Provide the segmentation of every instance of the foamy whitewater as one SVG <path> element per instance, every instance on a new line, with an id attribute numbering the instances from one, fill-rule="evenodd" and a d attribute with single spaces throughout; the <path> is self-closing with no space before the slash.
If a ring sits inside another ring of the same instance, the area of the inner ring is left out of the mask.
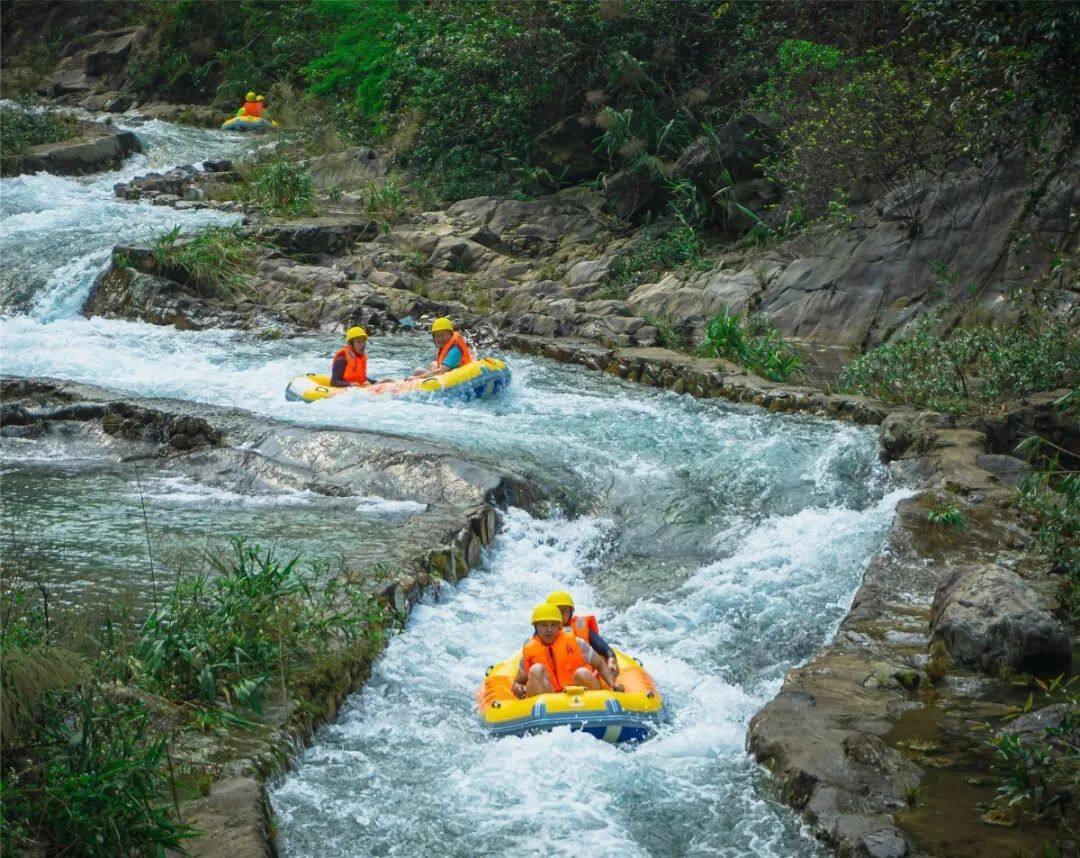
<path id="1" fill-rule="evenodd" d="M 506 398 L 484 403 L 396 402 L 353 393 L 312 405 L 284 402 L 283 388 L 292 375 L 326 368 L 338 338 L 325 335 L 262 343 L 231 331 L 184 332 L 140 323 L 81 318 L 78 311 L 115 243 L 153 236 L 178 224 L 187 230 L 229 217 L 118 201 L 111 185 L 150 168 L 237 154 L 252 143 L 214 132 L 151 123 L 137 128 L 148 150 L 115 173 L 79 180 L 42 176 L 1 180 L 0 248 L 10 277 L 1 327 L 3 373 L 68 378 L 142 395 L 234 406 L 299 424 L 356 428 L 436 441 L 560 488 L 563 511 L 546 520 L 509 508 L 496 542 L 469 578 L 415 609 L 405 630 L 392 640 L 369 682 L 271 792 L 282 856 L 589 854 L 593 856 L 817 855 L 821 848 L 801 830 L 796 814 L 772 801 L 761 771 L 742 750 L 748 720 L 777 690 L 785 672 L 828 640 L 851 600 L 867 562 L 881 546 L 902 490 L 890 485 L 878 462 L 872 430 L 640 388 L 605 375 L 510 353 L 514 382 Z M 567 732 L 493 741 L 476 723 L 473 695 L 486 667 L 511 652 L 527 636 L 530 607 L 554 587 L 571 589 L 583 610 L 597 614 L 606 638 L 642 659 L 666 695 L 672 718 L 657 737 L 630 749 Z M 77 458 L 50 462 L 51 450 L 25 443 L 4 444 L 5 499 L 42 512 L 49 540 L 79 552 L 75 585 L 110 567 L 109 555 L 139 551 L 138 532 L 117 508 L 117 496 L 134 491 L 131 470 Z M 298 522 L 315 531 L 328 514 L 302 492 L 250 496 L 163 473 L 139 486 L 153 527 L 176 535 L 239 533 L 277 538 Z M 328 527 L 383 534 L 421 505 L 357 496 L 335 504 Z M 431 343 L 419 334 L 372 338 L 371 370 L 378 378 L 404 372 L 430 359 Z"/>

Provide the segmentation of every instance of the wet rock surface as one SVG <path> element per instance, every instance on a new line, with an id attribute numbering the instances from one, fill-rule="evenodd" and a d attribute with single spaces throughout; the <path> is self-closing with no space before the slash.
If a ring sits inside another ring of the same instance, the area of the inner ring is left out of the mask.
<path id="1" fill-rule="evenodd" d="M 25 154 L 3 159 L 3 175 L 45 172 L 58 175 L 83 175 L 118 168 L 129 155 L 143 151 L 141 144 L 134 132 L 115 129 L 103 124 L 84 122 L 78 124 L 75 136 L 68 140 L 31 147 Z"/>

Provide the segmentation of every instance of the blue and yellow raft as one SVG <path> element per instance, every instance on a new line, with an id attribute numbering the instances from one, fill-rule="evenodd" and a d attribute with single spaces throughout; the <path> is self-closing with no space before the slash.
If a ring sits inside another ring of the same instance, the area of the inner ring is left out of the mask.
<path id="1" fill-rule="evenodd" d="M 381 382 L 362 389 L 330 387 L 330 375 L 320 374 L 307 374 L 291 380 L 284 391 L 287 401 L 312 402 L 349 392 L 396 397 L 412 397 L 429 396 L 438 398 L 469 399 L 488 399 L 501 393 L 511 382 L 511 373 L 507 364 L 499 359 L 487 357 L 473 361 L 466 365 L 431 378 Z"/>
<path id="2" fill-rule="evenodd" d="M 277 129 L 279 125 L 277 122 L 264 117 L 239 116 L 235 116 L 222 123 L 221 128 L 225 130 L 241 132 L 255 132 L 260 133 Z"/>
<path id="3" fill-rule="evenodd" d="M 639 661 L 615 649 L 623 692 L 616 692 L 607 688 L 593 690 L 573 685 L 560 692 L 519 699 L 513 695 L 511 688 L 521 657 L 520 650 L 511 657 L 489 668 L 477 696 L 478 712 L 483 726 L 495 736 L 522 735 L 567 726 L 613 743 L 642 741 L 652 735 L 666 718 L 663 699 L 653 680 Z"/>

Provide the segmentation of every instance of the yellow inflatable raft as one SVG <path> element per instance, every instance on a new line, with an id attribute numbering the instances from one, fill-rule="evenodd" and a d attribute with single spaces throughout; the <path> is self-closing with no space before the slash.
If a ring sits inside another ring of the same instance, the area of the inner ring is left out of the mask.
<path id="1" fill-rule="evenodd" d="M 519 699 L 510 690 L 522 656 L 520 650 L 511 657 L 489 668 L 477 696 L 479 716 L 483 725 L 494 735 L 521 735 L 567 725 L 613 743 L 640 741 L 651 736 L 665 717 L 663 700 L 651 677 L 638 660 L 615 649 L 623 692 L 615 692 L 609 689 L 590 690 L 577 686 L 567 687 L 564 691 Z"/>
<path id="2" fill-rule="evenodd" d="M 442 398 L 486 399 L 498 394 L 509 385 L 511 378 L 510 370 L 506 362 L 489 357 L 480 359 L 432 378 L 381 382 L 362 389 L 363 393 L 393 396 L 430 395 Z M 330 376 L 322 374 L 307 374 L 294 379 L 286 386 L 286 400 L 312 402 L 357 389 L 330 387 Z"/>
<path id="3" fill-rule="evenodd" d="M 279 125 L 277 122 L 264 117 L 254 117 L 246 116 L 235 116 L 223 122 L 221 128 L 227 130 L 241 132 L 264 132 L 277 129 Z"/>

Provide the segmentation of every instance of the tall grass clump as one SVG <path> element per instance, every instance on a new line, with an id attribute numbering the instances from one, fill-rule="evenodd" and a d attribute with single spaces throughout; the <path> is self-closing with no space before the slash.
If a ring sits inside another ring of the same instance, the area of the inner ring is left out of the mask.
<path id="1" fill-rule="evenodd" d="M 154 261 L 158 269 L 194 288 L 204 297 L 238 297 L 247 288 L 247 279 L 253 269 L 250 253 L 254 250 L 254 244 L 240 232 L 238 227 L 211 227 L 191 237 L 182 236 L 179 226 L 157 237 L 152 246 Z"/>
<path id="2" fill-rule="evenodd" d="M 241 541 L 235 542 L 230 557 L 211 559 L 212 571 L 180 582 L 164 603 L 147 618 L 132 652 L 131 663 L 136 680 L 146 689 L 170 699 L 238 705 L 258 712 L 267 689 L 277 680 L 283 691 L 294 671 L 311 665 L 335 647 L 344 646 L 363 635 L 377 616 L 371 600 L 320 568 L 301 573 L 296 557 L 284 563 L 273 554 Z"/>
<path id="3" fill-rule="evenodd" d="M 713 318 L 706 326 L 705 337 L 698 350 L 700 355 L 732 361 L 770 380 L 783 382 L 802 376 L 804 372 L 802 359 L 762 317 L 746 317 L 726 311 Z"/>
<path id="4" fill-rule="evenodd" d="M 97 856 L 164 854 L 164 850 L 178 848 L 195 832 L 176 822 L 175 805 L 171 806 L 166 745 L 170 737 L 143 704 L 120 692 L 111 680 L 110 659 L 102 656 L 100 643 L 95 658 L 56 643 L 62 636 L 66 643 L 82 635 L 82 630 L 60 630 L 50 611 L 48 591 L 26 565 L 25 546 L 4 545 L 0 604 L 0 854 L 63 854 Z"/>
<path id="5" fill-rule="evenodd" d="M 36 848 L 46 854 L 67 854 L 109 858 L 119 855 L 163 855 L 166 849 L 177 849 L 198 832 L 174 820 L 176 808 L 169 800 L 166 747 L 169 737 L 154 723 L 150 712 L 139 702 L 110 699 L 107 688 L 90 681 L 71 691 L 52 693 L 38 709 L 33 734 L 21 748 L 8 748 L 0 781 L 2 812 L 0 843 L 5 855 Z"/>
<path id="6" fill-rule="evenodd" d="M 14 564 L 24 564 L 28 555 L 5 546 L 0 583 L 0 652 L 3 687 L 0 781 L 0 852 L 102 856 L 163 854 L 198 833 L 179 822 L 179 799 L 192 768 L 205 765 L 186 756 L 184 736 L 191 730 L 224 732 L 255 727 L 265 698 L 307 700 L 303 688 L 324 676 L 354 646 L 366 647 L 381 640 L 390 616 L 364 592 L 323 565 L 301 569 L 297 560 L 281 561 L 271 552 L 236 540 L 230 552 L 210 557 L 209 572 L 176 583 L 141 624 L 111 622 L 72 624 L 71 619 L 52 616 L 48 591 L 34 572 L 8 575 Z M 60 640 L 78 649 L 60 649 Z"/>
<path id="7" fill-rule="evenodd" d="M 1018 501 L 1020 509 L 1031 517 L 1036 546 L 1049 560 L 1054 572 L 1065 576 L 1070 616 L 1074 624 L 1080 624 L 1080 456 L 1038 435 L 1032 435 L 1018 445 L 1015 452 L 1028 458 L 1036 467 L 1021 484 Z M 1053 405 L 1066 425 L 1073 424 L 1080 413 L 1080 392 L 1074 389 L 1057 400 Z"/>
<path id="8" fill-rule="evenodd" d="M 305 164 L 284 160 L 277 160 L 265 165 L 257 167 L 249 183 L 249 199 L 265 209 L 271 214 L 283 216 L 295 216 L 311 214 L 313 210 L 314 189 L 310 172 Z"/>

